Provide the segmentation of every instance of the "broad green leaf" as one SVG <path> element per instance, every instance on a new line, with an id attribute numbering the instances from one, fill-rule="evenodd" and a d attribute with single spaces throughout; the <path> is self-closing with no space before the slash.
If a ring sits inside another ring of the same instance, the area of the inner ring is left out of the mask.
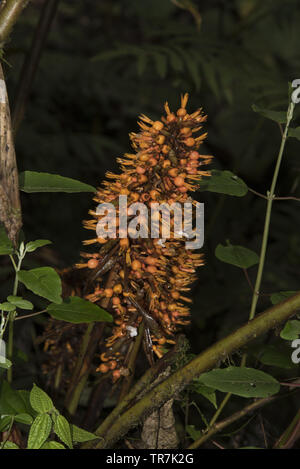
<path id="1" fill-rule="evenodd" d="M 211 170 L 211 176 L 204 177 L 199 183 L 199 191 L 206 191 L 224 194 L 234 196 L 241 197 L 246 195 L 248 191 L 248 188 L 244 181 L 229 171 Z"/>
<path id="2" fill-rule="evenodd" d="M 48 313 L 53 317 L 57 319 L 62 320 L 73 323 L 86 323 L 90 322 L 99 321 L 112 322 L 112 316 L 107 312 L 95 304 L 81 298 L 73 296 L 75 297 L 70 297 L 64 300 L 62 304 L 50 304 L 47 308 Z"/>
<path id="3" fill-rule="evenodd" d="M 228 245 L 224 246 L 220 244 L 216 247 L 215 254 L 217 258 L 223 262 L 242 268 L 246 269 L 259 263 L 259 258 L 257 254 L 253 251 L 249 249 L 242 246 L 232 245 L 229 242 Z"/>
<path id="4" fill-rule="evenodd" d="M 4 414 L 14 416 L 18 414 L 24 414 L 35 415 L 33 410 L 30 404 L 29 398 L 30 392 L 23 390 L 15 390 L 11 387 L 7 381 L 3 381 L 1 386 L 0 401 L 0 414 Z"/>
<path id="5" fill-rule="evenodd" d="M 59 415 L 54 418 L 54 431 L 55 433 L 61 440 L 64 443 L 71 449 L 72 449 L 72 441 L 70 425 L 64 416 L 60 415 Z"/>
<path id="6" fill-rule="evenodd" d="M 0 415 L 0 432 L 2 432 L 8 429 L 11 423 L 13 417 L 11 416 L 6 415 L 2 415 L 1 417 Z"/>
<path id="7" fill-rule="evenodd" d="M 214 389 L 203 384 L 198 382 L 198 380 L 194 380 L 193 385 L 193 391 L 199 394 L 200 394 L 211 402 L 217 410 L 216 394 Z"/>
<path id="8" fill-rule="evenodd" d="M 49 442 L 45 442 L 40 449 L 65 449 L 65 448 L 61 443 L 54 441 L 47 441 Z"/>
<path id="9" fill-rule="evenodd" d="M 191 438 L 195 441 L 199 439 L 203 434 L 201 431 L 196 429 L 194 425 L 187 425 L 186 429 Z"/>
<path id="10" fill-rule="evenodd" d="M 82 429 L 75 425 L 72 425 L 70 426 L 71 430 L 71 434 L 73 442 L 80 443 L 81 443 L 93 440 L 99 438 L 98 436 L 83 429 Z"/>
<path id="11" fill-rule="evenodd" d="M 12 362 L 8 359 L 6 358 L 0 357 L 0 368 L 7 369 L 8 369 L 12 366 Z"/>
<path id="12" fill-rule="evenodd" d="M 300 321 L 298 320 L 288 320 L 280 334 L 281 339 L 292 341 L 296 339 L 300 336 Z"/>
<path id="13" fill-rule="evenodd" d="M 271 120 L 275 121 L 279 123 L 286 123 L 287 121 L 287 113 L 284 111 L 275 111 L 264 109 L 254 104 L 252 106 L 252 110 L 258 113 L 264 117 Z"/>
<path id="14" fill-rule="evenodd" d="M 26 246 L 27 253 L 28 252 L 33 252 L 37 249 L 46 245 L 51 244 L 52 244 L 52 242 L 48 240 L 40 239 L 38 240 L 32 241 L 27 243 Z"/>
<path id="15" fill-rule="evenodd" d="M 16 307 L 15 305 L 9 302 L 3 302 L 5 303 L 0 303 L 0 310 L 8 312 L 15 311 Z"/>
<path id="16" fill-rule="evenodd" d="M 33 422 L 30 428 L 27 445 L 27 449 L 40 449 L 43 444 L 47 439 L 51 433 L 52 423 L 51 417 L 48 414 L 44 413 L 38 415 Z"/>
<path id="17" fill-rule="evenodd" d="M 291 137 L 298 138 L 296 139 L 300 140 L 300 127 L 295 127 L 297 128 L 290 128 L 288 132 L 288 136 Z"/>
<path id="18" fill-rule="evenodd" d="M 39 413 L 43 413 L 51 411 L 54 407 L 54 405 L 52 399 L 40 388 L 34 384 L 34 385 L 30 393 L 30 403 L 33 409 Z"/>
<path id="19" fill-rule="evenodd" d="M 36 294 L 51 301 L 55 303 L 61 303 L 62 301 L 61 295 L 62 291 L 61 279 L 57 273 L 53 268 L 49 267 L 40 267 L 42 268 L 37 268 L 27 271 L 21 270 L 18 274 L 18 279 L 30 290 Z"/>
<path id="20" fill-rule="evenodd" d="M 274 293 L 272 294 L 270 298 L 273 305 L 277 304 L 281 302 L 298 293 L 297 291 L 280 291 L 282 292 Z"/>
<path id="21" fill-rule="evenodd" d="M 270 366 L 274 366 L 285 369 L 290 369 L 294 367 L 294 365 L 291 359 L 291 352 L 290 347 L 281 346 L 269 344 L 268 345 L 264 345 L 256 347 L 252 349 L 252 353 L 262 364 Z"/>
<path id="22" fill-rule="evenodd" d="M 19 174 L 19 179 L 20 189 L 24 192 L 30 193 L 41 192 L 62 192 L 71 193 L 90 192 L 94 192 L 97 190 L 92 186 L 70 178 L 54 174 L 45 173 L 41 172 L 26 171 Z"/>
<path id="23" fill-rule="evenodd" d="M 1 449 L 6 449 L 4 450 L 11 449 L 20 449 L 17 444 L 14 443 L 10 441 L 6 441 L 3 445 L 4 446 L 1 446 Z M 1 445 L 1 442 L 0 444 Z"/>
<path id="24" fill-rule="evenodd" d="M 229 392 L 244 397 L 267 397 L 276 394 L 280 388 L 279 382 L 273 377 L 259 370 L 243 367 L 230 367 L 223 369 L 216 369 L 201 375 L 198 380 L 207 386 L 209 386 L 222 392 Z"/>
<path id="25" fill-rule="evenodd" d="M 7 404 L 13 409 L 13 413 L 14 415 L 21 414 L 27 414 L 27 407 L 24 401 L 23 397 L 19 391 L 13 389 L 8 385 L 6 385 L 6 389 L 5 391 L 4 398 Z"/>
<path id="26" fill-rule="evenodd" d="M 30 415 L 26 413 L 20 413 L 15 416 L 15 421 L 21 423 L 29 425 L 31 425 L 33 421 L 33 417 Z"/>
<path id="27" fill-rule="evenodd" d="M 7 235 L 6 231 L 3 225 L 1 223 L 0 226 L 0 255 L 8 255 L 13 253 L 14 251 L 12 243 L 9 239 Z"/>
<path id="28" fill-rule="evenodd" d="M 24 310 L 32 310 L 33 308 L 33 304 L 29 301 L 25 300 L 21 297 L 17 296 L 8 296 L 7 298 L 8 302 L 17 307 Z"/>

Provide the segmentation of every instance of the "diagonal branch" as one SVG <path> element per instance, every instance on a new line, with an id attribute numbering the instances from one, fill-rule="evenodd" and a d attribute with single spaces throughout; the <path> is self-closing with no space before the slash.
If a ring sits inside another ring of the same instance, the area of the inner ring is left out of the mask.
<path id="1" fill-rule="evenodd" d="M 22 11 L 26 6 L 30 0 L 7 0 L 4 4 L 0 12 L 0 46 L 2 46 L 7 39 L 13 27 Z"/>
<path id="2" fill-rule="evenodd" d="M 139 424 L 145 416 L 149 415 L 153 410 L 158 408 L 163 405 L 166 401 L 175 396 L 193 380 L 214 367 L 232 353 L 242 347 L 255 338 L 278 326 L 294 315 L 296 311 L 300 309 L 300 292 L 298 294 L 279 304 L 275 305 L 220 341 L 210 347 L 183 367 L 178 370 L 165 380 L 153 389 L 115 420 L 107 430 L 107 428 L 104 421 L 95 433 L 101 438 L 96 447 L 101 448 L 111 447 L 113 443 L 121 438 L 127 433 L 129 429 Z M 118 414 L 118 407 L 114 408 L 114 413 Z"/>

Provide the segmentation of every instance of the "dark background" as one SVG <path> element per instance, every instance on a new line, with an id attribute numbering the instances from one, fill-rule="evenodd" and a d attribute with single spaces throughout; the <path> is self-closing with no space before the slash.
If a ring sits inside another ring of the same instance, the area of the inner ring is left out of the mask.
<path id="1" fill-rule="evenodd" d="M 250 108 L 253 103 L 267 109 L 286 111 L 288 102 L 288 82 L 300 77 L 300 50 L 299 46 L 300 6 L 298 0 L 201 0 L 192 2 L 164 0 L 89 0 L 73 2 L 61 0 L 42 54 L 32 86 L 24 117 L 16 135 L 16 149 L 19 170 L 45 171 L 74 178 L 95 186 L 99 185 L 107 170 L 117 170 L 116 157 L 130 150 L 128 133 L 138 129 L 136 121 L 141 113 L 160 119 L 166 99 L 174 110 L 178 108 L 180 93 L 190 92 L 189 110 L 203 107 L 208 116 L 206 128 L 208 135 L 202 152 L 215 155 L 212 168 L 231 170 L 257 191 L 265 194 L 270 185 L 281 138 L 279 124 L 263 118 Z M 252 293 L 241 269 L 219 262 L 214 255 L 216 245 L 227 240 L 259 252 L 266 205 L 264 200 L 250 193 L 243 198 L 200 192 L 195 197 L 205 203 L 205 266 L 199 269 L 199 279 L 193 290 L 192 327 L 186 329 L 193 353 L 197 353 L 247 320 Z M 46 238 L 54 241 L 51 249 L 47 248 L 33 261 L 40 265 L 68 266 L 78 260 L 82 240 L 88 237 L 81 226 L 94 202 L 90 194 L 21 194 L 26 239 Z M 262 287 L 263 295 L 257 308 L 261 311 L 270 305 L 269 293 L 299 289 L 300 228 L 299 201 L 275 202 L 272 216 L 271 231 Z M 32 1 L 19 20 L 5 49 L 5 70 L 10 101 L 13 108 L 22 65 L 31 44 L 43 1 Z M 275 194 L 299 197 L 300 143 L 295 139 L 289 139 Z M 291 402 L 285 407 L 279 428 L 271 428 L 272 437 L 276 436 L 284 422 L 288 424 L 295 411 Z M 272 368 L 272 373 L 282 380 L 290 371 Z M 250 280 L 255 281 L 256 267 L 249 269 Z M 300 125 L 297 107 L 293 126 Z M 11 280 L 6 277 L 2 287 Z"/>

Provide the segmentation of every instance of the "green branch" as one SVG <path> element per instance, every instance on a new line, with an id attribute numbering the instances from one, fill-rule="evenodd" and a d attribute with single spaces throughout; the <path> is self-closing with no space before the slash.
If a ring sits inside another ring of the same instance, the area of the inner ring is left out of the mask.
<path id="1" fill-rule="evenodd" d="M 5 4 L 0 12 L 0 45 L 2 45 L 7 39 L 13 27 L 22 11 L 26 6 L 30 0 L 7 0 Z"/>
<path id="2" fill-rule="evenodd" d="M 107 430 L 106 420 L 102 424 L 95 432 L 101 439 L 95 448 L 104 448 L 109 447 L 125 435 L 129 429 L 138 425 L 144 417 L 150 414 L 153 410 L 158 408 L 172 397 L 174 397 L 194 379 L 198 377 L 203 373 L 211 369 L 235 351 L 246 345 L 250 341 L 285 322 L 300 308 L 300 293 L 285 301 L 272 307 L 228 336 L 213 345 L 176 372 L 149 392 L 141 399 L 121 415 L 121 409 L 118 405 L 113 412 L 120 417 L 111 422 L 109 415 L 108 418 L 112 424 Z"/>

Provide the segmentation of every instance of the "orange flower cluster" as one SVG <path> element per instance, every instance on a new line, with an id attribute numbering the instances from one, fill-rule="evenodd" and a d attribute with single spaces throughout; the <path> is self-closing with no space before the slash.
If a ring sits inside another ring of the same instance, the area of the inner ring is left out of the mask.
<path id="1" fill-rule="evenodd" d="M 173 336 L 178 326 L 188 324 L 189 308 L 186 304 L 191 300 L 185 296 L 195 278 L 195 269 L 203 263 L 202 256 L 185 248 L 185 239 L 172 237 L 161 244 L 160 239 L 121 237 L 117 224 L 117 235 L 115 239 L 95 237 L 84 242 L 85 245 L 98 244 L 97 252 L 92 254 L 84 253 L 85 260 L 76 267 L 91 269 L 90 282 L 92 287 L 85 297 L 92 302 L 103 304 L 103 300 L 108 304 L 107 309 L 113 313 L 115 322 L 111 337 L 106 341 L 106 350 L 101 356 L 101 363 L 97 370 L 104 373 L 111 371 L 114 381 L 127 373 L 125 346 L 132 342 L 139 331 L 143 330 L 146 350 L 150 363 L 153 362 L 152 351 L 160 358 L 165 352 L 167 343 L 174 343 Z M 135 152 L 117 160 L 121 163 L 122 174 L 107 173 L 107 179 L 98 190 L 94 200 L 99 204 L 109 202 L 115 205 L 118 214 L 118 195 L 127 195 L 128 204 L 142 202 L 150 208 L 153 203 L 175 203 L 193 202 L 188 193 L 196 190 L 202 175 L 210 175 L 207 171 L 200 170 L 201 166 L 209 164 L 212 157 L 200 154 L 198 150 L 207 134 L 195 135 L 202 127 L 202 123 L 207 119 L 200 109 L 189 115 L 186 108 L 188 97 L 186 93 L 181 99 L 181 105 L 176 113 L 171 112 L 167 102 L 165 106 L 166 115 L 159 121 L 153 121 L 142 114 L 139 124 L 141 131 L 130 135 Z M 84 222 L 86 228 L 94 231 L 101 216 L 91 209 L 92 219 Z M 110 272 L 108 283 L 105 277 L 106 272 Z"/>

